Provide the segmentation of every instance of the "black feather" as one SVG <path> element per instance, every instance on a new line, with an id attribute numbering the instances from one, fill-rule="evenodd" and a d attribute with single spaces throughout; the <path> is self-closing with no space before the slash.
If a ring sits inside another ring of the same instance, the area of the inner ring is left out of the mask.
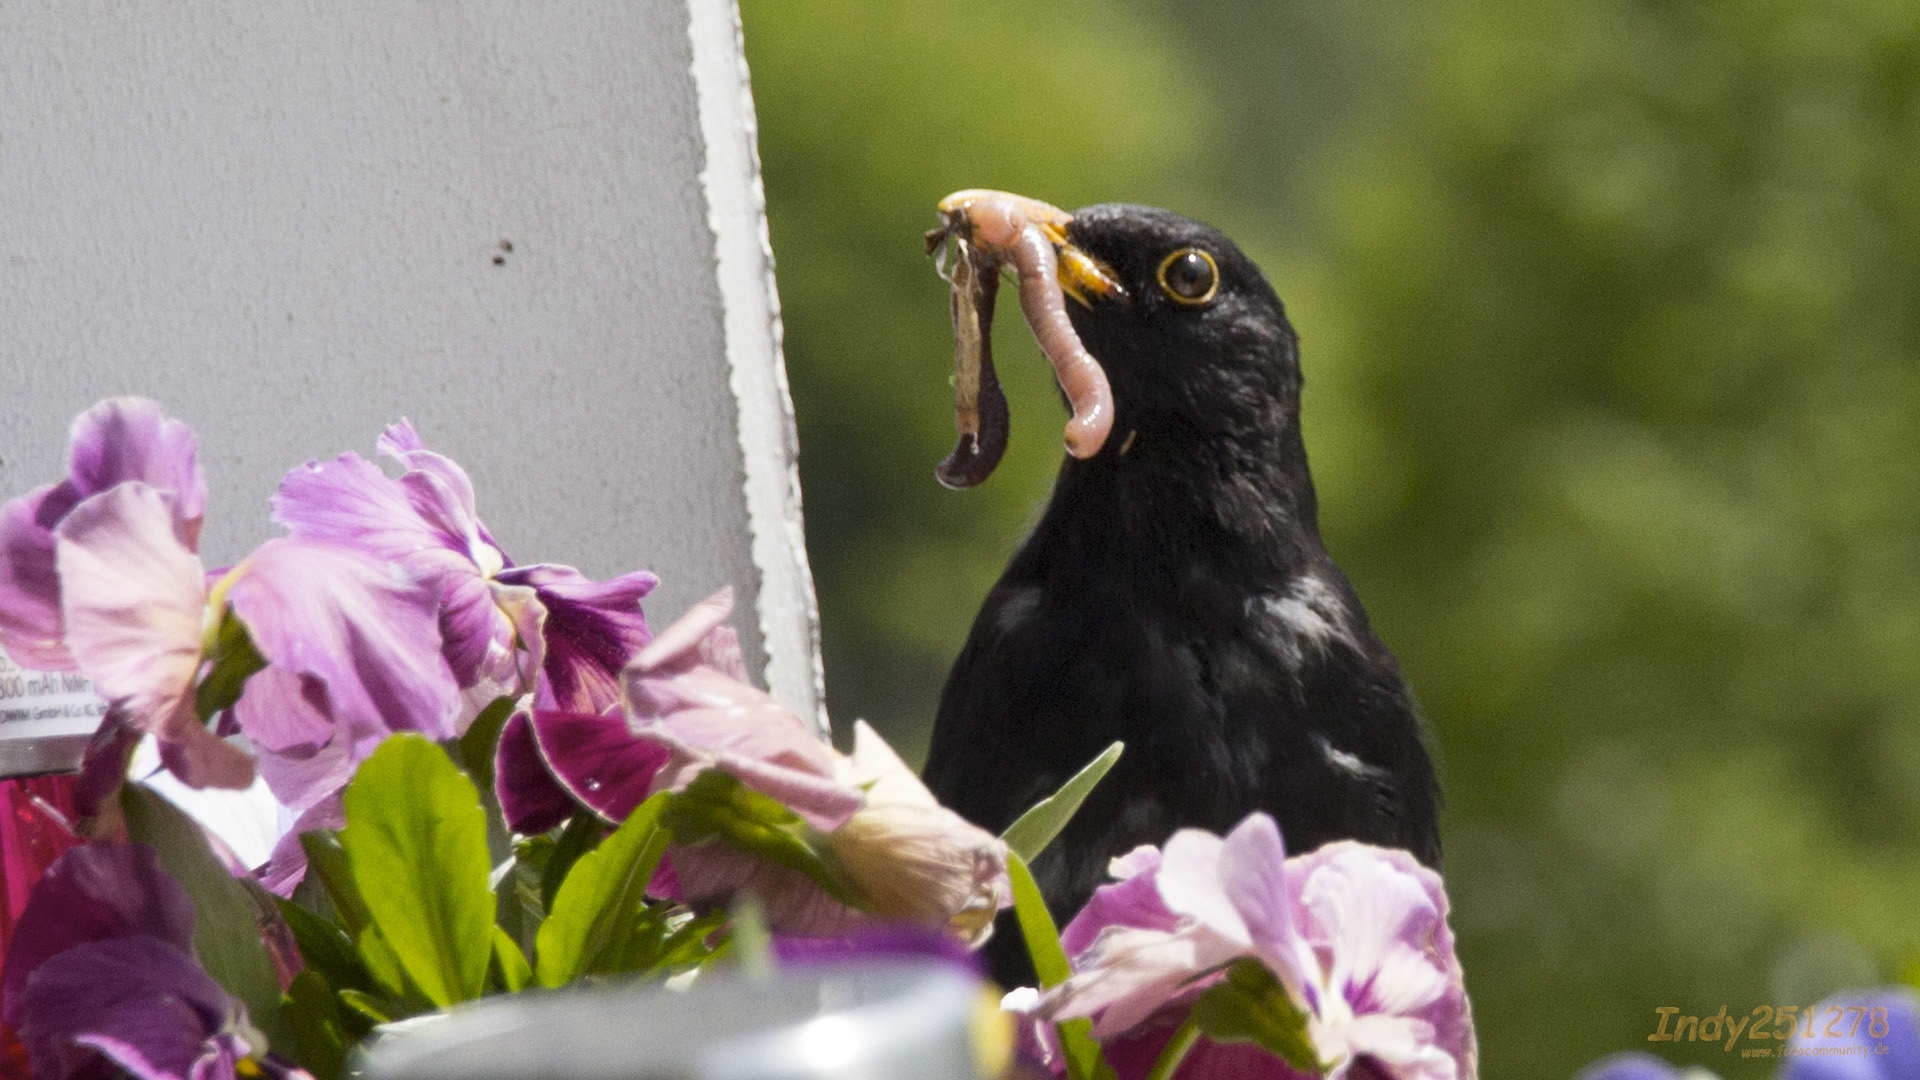
<path id="1" fill-rule="evenodd" d="M 1097 456 L 1064 462 L 1045 514 L 987 597 L 944 688 L 925 774 L 933 793 L 968 819 L 997 832 L 1117 738 L 1128 744 L 1124 757 L 1033 869 L 1057 920 L 1070 918 L 1104 879 L 1110 858 L 1191 825 L 1223 833 L 1254 809 L 1274 813 L 1292 852 L 1344 837 L 1408 849 L 1427 865 L 1438 865 L 1437 784 L 1412 696 L 1349 583 L 1321 546 L 1315 497 L 1297 418 L 1301 383 L 1296 336 L 1261 271 L 1219 232 L 1175 214 L 1147 207 L 1107 205 L 1076 212 L 1067 239 L 1115 271 L 1129 297 L 1069 306 L 1077 333 L 1108 373 L 1117 403 L 1114 432 Z M 1204 305 L 1186 305 L 1163 293 L 1155 276 L 1164 258 L 1187 247 L 1205 250 L 1219 267 L 1219 292 Z M 1032 982 L 1017 930 L 1004 919 L 994 946 L 995 975 L 1005 982 Z"/>

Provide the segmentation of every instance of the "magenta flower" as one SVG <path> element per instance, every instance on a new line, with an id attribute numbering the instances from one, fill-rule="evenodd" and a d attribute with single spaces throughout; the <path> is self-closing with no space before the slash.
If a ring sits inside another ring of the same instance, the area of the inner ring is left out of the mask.
<path id="1" fill-rule="evenodd" d="M 877 733 L 857 721 L 853 755 L 844 757 L 810 733 L 799 718 L 741 679 L 737 638 L 721 624 L 731 605 L 730 592 L 699 604 L 633 659 L 624 676 L 630 721 L 637 736 L 666 748 L 672 756 L 655 777 L 653 790 L 683 791 L 707 770 L 717 770 L 780 802 L 816 832 L 814 842 L 840 871 L 859 904 L 844 904 L 805 875 L 720 844 L 678 845 L 667 854 L 682 898 L 697 905 L 717 903 L 745 891 L 760 896 L 773 928 L 801 935 L 840 934 L 874 921 L 907 923 L 939 929 L 971 945 L 984 943 L 996 912 L 1010 904 L 1004 843 L 941 806 Z"/>
<path id="2" fill-rule="evenodd" d="M 523 710 L 508 721 L 496 752 L 496 791 L 510 826 L 523 833 L 545 831 L 583 805 L 613 824 L 622 820 L 654 790 L 681 790 L 701 771 L 716 766 L 785 803 L 820 828 L 835 828 L 860 805 L 859 795 L 832 782 L 835 754 L 768 695 L 748 684 L 735 633 L 723 624 L 732 607 L 728 589 L 694 606 L 633 660 L 647 675 L 631 681 L 629 714 Z"/>
<path id="3" fill-rule="evenodd" d="M 650 573 L 631 573 L 603 583 L 592 582 L 571 568 L 547 565 L 515 567 L 478 518 L 472 485 L 464 470 L 448 458 L 426 449 L 411 424 L 404 420 L 390 427 L 377 442 L 379 451 L 405 468 L 397 479 L 354 453 L 289 471 L 273 499 L 274 515 L 298 539 L 351 549 L 404 569 L 437 597 L 445 658 L 468 699 L 467 719 L 498 696 L 535 692 L 540 707 L 596 714 L 618 703 L 617 672 L 650 637 L 638 603 L 658 582 Z"/>
<path id="4" fill-rule="evenodd" d="M 196 439 L 184 424 L 163 417 L 156 403 L 135 397 L 105 400 L 77 417 L 71 429 L 68 478 L 58 483 L 45 485 L 0 507 L 0 643 L 18 663 L 37 670 L 71 670 L 76 666 L 66 647 L 61 585 L 57 571 L 55 530 L 80 504 L 123 483 L 138 482 L 153 490 L 165 507 L 168 525 L 182 549 L 196 553 L 206 499 L 205 481 L 198 463 Z"/>
<path id="5" fill-rule="evenodd" d="M 214 632 L 230 609 L 269 666 L 250 678 L 231 717 L 263 753 L 268 784 L 282 801 L 301 811 L 344 782 L 345 771 L 390 730 L 420 730 L 442 739 L 453 733 L 460 701 L 440 651 L 437 597 L 361 555 L 288 540 L 272 540 L 211 582 L 195 552 L 206 500 L 192 433 L 147 401 L 123 399 L 103 402 L 75 422 L 69 479 L 8 503 L 0 518 L 0 639 L 24 662 L 79 670 L 112 705 L 116 735 L 156 734 L 166 766 L 191 786 L 245 787 L 253 778 L 253 759 L 207 730 L 194 700 Z M 92 762 L 96 779 L 124 765 L 117 753 L 103 753 Z M 124 752 L 125 736 L 108 748 Z"/>
<path id="6" fill-rule="evenodd" d="M 1181 830 L 1159 852 L 1144 847 L 1115 862 L 1119 883 L 1102 888 L 1061 937 L 1075 961 L 1075 974 L 1044 998 L 1043 1011 L 1055 1019 L 1090 1017 L 1122 1077 L 1144 1075 L 1187 1008 L 1231 962 L 1250 957 L 1263 964 L 1307 1017 L 1307 1034 L 1329 1077 L 1390 1077 L 1396 1080 L 1469 1080 L 1477 1074 L 1477 1056 L 1463 979 L 1446 922 L 1447 902 L 1440 879 L 1403 852 L 1343 841 L 1287 860 L 1277 825 L 1265 814 L 1250 815 L 1224 839 L 1199 830 Z M 1216 1046 L 1203 1040 L 1187 1059 L 1181 1075 L 1205 1075 L 1217 1055 L 1258 1060 L 1247 1046 Z M 1255 1075 L 1289 1079 L 1300 1075 L 1271 1056 Z"/>
<path id="7" fill-rule="evenodd" d="M 40 1080 L 98 1075 L 109 1065 L 143 1080 L 222 1080 L 260 1072 L 254 1059 L 265 1050 L 265 1039 L 249 1025 L 244 1007 L 208 976 L 195 957 L 192 941 L 194 908 L 184 889 L 161 869 L 152 850 L 142 845 L 90 844 L 68 849 L 49 869 L 22 912 L 0 981 L 0 1018 L 17 1031 Z"/>
<path id="8" fill-rule="evenodd" d="M 773 799 L 798 819 L 796 827 L 837 868 L 859 905 L 837 898 L 805 873 L 718 840 L 674 845 L 658 885 L 676 898 L 704 908 L 749 892 L 761 899 L 773 928 L 799 935 L 836 935 L 882 920 L 935 928 L 974 945 L 984 941 L 996 912 L 1010 902 L 1003 843 L 942 807 L 876 733 L 859 723 L 852 757 L 838 754 L 768 694 L 747 683 L 736 635 L 725 624 L 732 598 L 725 590 L 692 608 L 636 656 L 624 671 L 626 715 L 522 711 L 507 724 L 496 753 L 496 789 L 510 824 L 520 832 L 549 828 L 583 805 L 612 823 L 623 820 L 646 796 L 663 791 L 684 792 L 708 772 L 721 772 L 752 792 Z"/>

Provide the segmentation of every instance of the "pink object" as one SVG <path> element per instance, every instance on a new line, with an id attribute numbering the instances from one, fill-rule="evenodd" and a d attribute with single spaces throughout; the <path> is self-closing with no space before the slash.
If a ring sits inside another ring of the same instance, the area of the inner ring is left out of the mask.
<path id="1" fill-rule="evenodd" d="M 74 792 L 78 774 L 0 779 L 0 889 L 4 890 L 5 904 L 0 913 L 0 960 L 4 960 L 6 947 L 34 884 L 60 854 L 80 841 L 69 828 L 74 812 Z"/>

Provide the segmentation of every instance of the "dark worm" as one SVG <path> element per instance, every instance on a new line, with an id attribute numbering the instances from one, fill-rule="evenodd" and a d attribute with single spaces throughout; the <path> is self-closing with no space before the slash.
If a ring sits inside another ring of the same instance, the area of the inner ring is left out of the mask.
<path id="1" fill-rule="evenodd" d="M 956 426 L 959 433 L 955 448 L 936 469 L 937 479 L 953 490 L 977 485 L 989 476 L 1005 453 L 1009 432 L 1009 410 L 992 362 L 991 329 L 999 276 L 999 262 L 961 235 L 952 240 L 958 254 L 952 268 L 951 310 L 955 336 L 955 366 L 954 379 Z"/>

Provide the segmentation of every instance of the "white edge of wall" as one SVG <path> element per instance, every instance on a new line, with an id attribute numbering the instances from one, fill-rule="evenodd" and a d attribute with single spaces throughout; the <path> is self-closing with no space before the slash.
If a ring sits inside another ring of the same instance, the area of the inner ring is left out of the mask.
<path id="1" fill-rule="evenodd" d="M 688 0 L 692 64 L 705 157 L 700 177 L 716 247 L 717 275 L 724 311 L 724 337 L 732 391 L 738 407 L 738 435 L 743 454 L 752 557 L 761 575 L 757 612 L 766 652 L 766 678 L 772 695 L 825 736 L 829 731 L 819 639 L 818 611 L 804 542 L 794 418 L 781 349 L 782 328 L 757 147 L 757 127 L 736 0 Z"/>

